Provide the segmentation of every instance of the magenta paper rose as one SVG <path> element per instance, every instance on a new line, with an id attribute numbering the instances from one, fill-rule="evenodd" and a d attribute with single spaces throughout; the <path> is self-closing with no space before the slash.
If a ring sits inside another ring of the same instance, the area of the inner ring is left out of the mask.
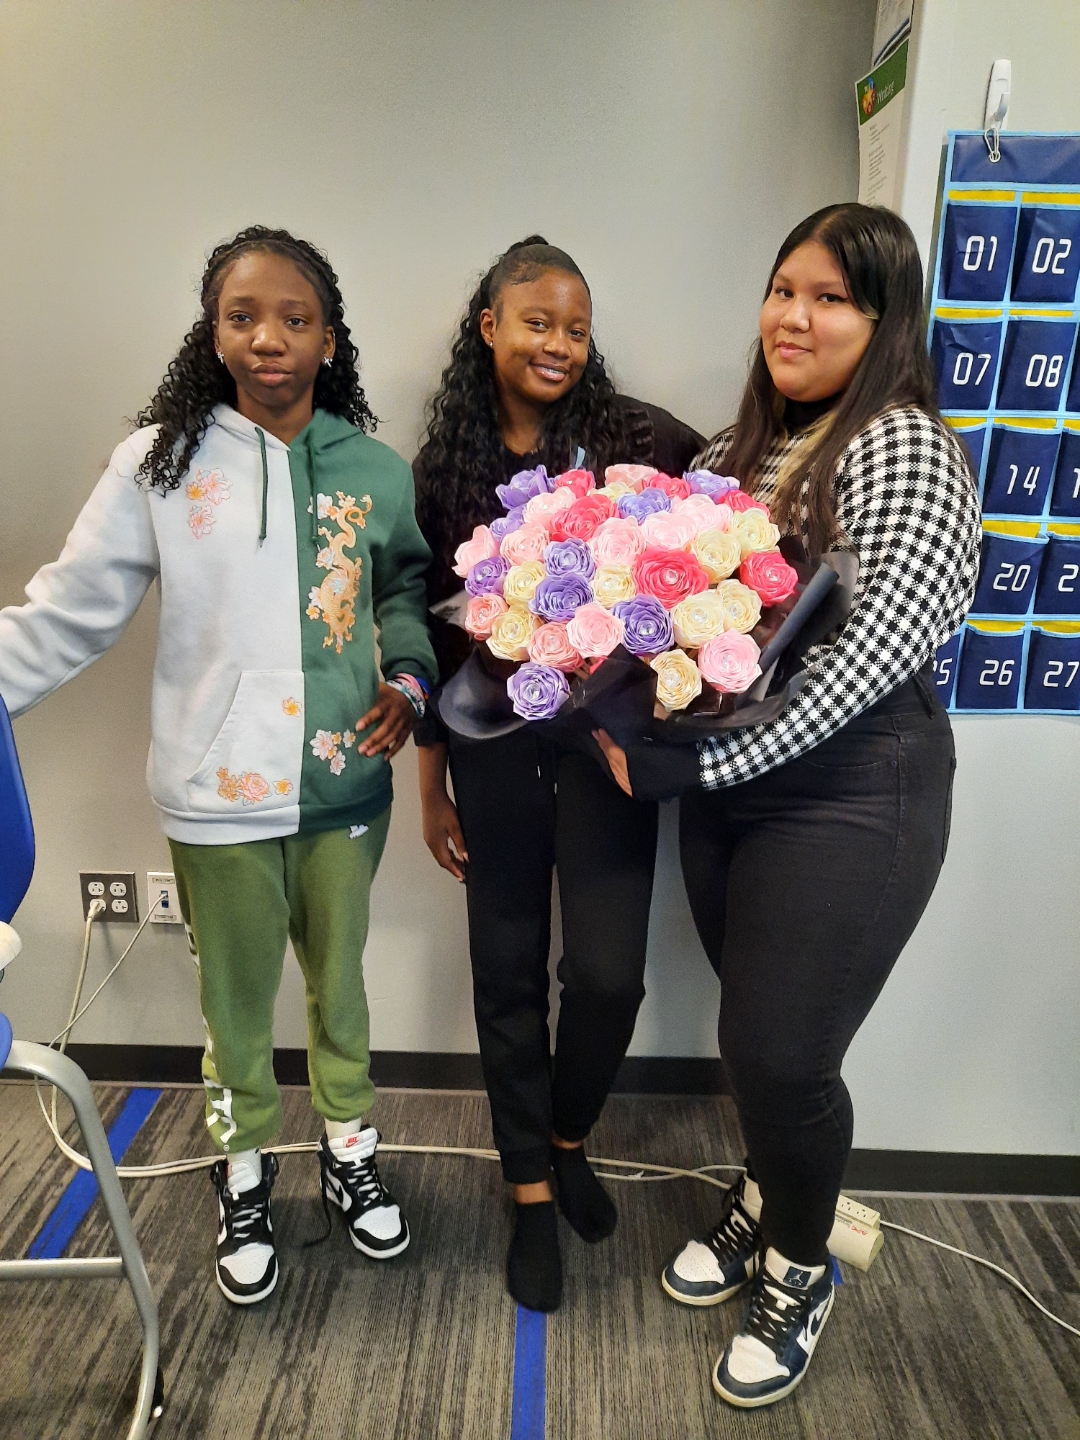
<path id="1" fill-rule="evenodd" d="M 720 693 L 742 694 L 761 675 L 758 659 L 761 653 L 755 641 L 747 634 L 729 630 L 705 642 L 697 652 L 697 663 L 704 679 Z"/>
<path id="2" fill-rule="evenodd" d="M 734 513 L 740 513 L 752 510 L 764 511 L 768 516 L 768 507 L 763 503 L 754 499 L 745 492 L 740 490 L 731 492 L 724 497 L 724 503 L 728 505 Z"/>
<path id="3" fill-rule="evenodd" d="M 564 472 L 554 478 L 552 485 L 552 489 L 566 488 L 571 490 L 575 497 L 580 499 L 595 489 L 595 481 L 592 472 L 582 469 L 578 469 Z"/>
<path id="4" fill-rule="evenodd" d="M 778 551 L 763 551 L 750 554 L 743 562 L 739 571 L 739 580 L 759 595 L 764 606 L 777 605 L 793 593 L 798 583 L 798 575 L 794 568 L 787 563 Z"/>

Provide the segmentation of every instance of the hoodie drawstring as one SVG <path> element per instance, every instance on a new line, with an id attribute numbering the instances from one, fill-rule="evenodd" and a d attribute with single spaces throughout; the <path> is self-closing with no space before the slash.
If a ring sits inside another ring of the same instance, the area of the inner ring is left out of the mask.
<path id="1" fill-rule="evenodd" d="M 311 539 L 317 548 L 319 545 L 318 516 L 317 512 L 318 488 L 316 483 L 314 450 L 308 445 L 308 459 L 310 494 L 311 526 Z"/>
<path id="2" fill-rule="evenodd" d="M 265 437 L 262 429 L 255 427 L 259 440 L 262 470 L 262 488 L 261 521 L 259 540 L 260 547 L 265 540 L 267 533 L 268 485 L 268 472 Z"/>

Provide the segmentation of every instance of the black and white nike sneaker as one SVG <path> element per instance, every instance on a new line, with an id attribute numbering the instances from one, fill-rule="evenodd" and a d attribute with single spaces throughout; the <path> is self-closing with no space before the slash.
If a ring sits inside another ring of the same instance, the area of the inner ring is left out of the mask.
<path id="1" fill-rule="evenodd" d="M 722 1398 L 736 1407 L 753 1408 L 774 1403 L 792 1392 L 803 1379 L 833 1305 L 835 1292 L 831 1264 L 812 1268 L 793 1265 L 771 1247 L 754 1279 L 748 1320 L 717 1361 L 712 1378 L 713 1387 Z"/>
<path id="2" fill-rule="evenodd" d="M 693 1306 L 711 1306 L 727 1300 L 753 1278 L 759 1264 L 760 1238 L 759 1225 L 746 1206 L 746 1176 L 726 1192 L 721 1220 L 704 1238 L 690 1240 L 662 1272 L 661 1281 L 664 1290 L 674 1301 Z"/>
<path id="3" fill-rule="evenodd" d="M 407 1248 L 411 1239 L 408 1225 L 397 1204 L 380 1180 L 375 1159 L 379 1135 L 374 1127 L 366 1126 L 359 1133 L 330 1141 L 324 1135 L 320 1148 L 320 1160 L 323 1201 L 329 1220 L 329 1207 L 331 1203 L 341 1209 L 353 1246 L 371 1259 L 384 1260 L 397 1256 Z"/>
<path id="4" fill-rule="evenodd" d="M 273 1237 L 270 1204 L 271 1189 L 278 1170 L 278 1162 L 276 1156 L 261 1154 L 261 1180 L 252 1187 L 236 1192 L 230 1188 L 227 1160 L 218 1161 L 211 1167 L 210 1176 L 218 1195 L 219 1222 L 215 1270 L 218 1286 L 227 1299 L 238 1305 L 253 1304 L 267 1297 L 276 1287 L 279 1272 Z"/>

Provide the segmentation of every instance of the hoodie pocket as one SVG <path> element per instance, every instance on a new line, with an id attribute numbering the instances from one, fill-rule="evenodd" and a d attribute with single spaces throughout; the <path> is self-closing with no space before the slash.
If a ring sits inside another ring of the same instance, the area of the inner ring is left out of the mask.
<path id="1" fill-rule="evenodd" d="M 242 671 L 229 712 L 197 770 L 186 781 L 188 803 L 192 812 L 221 814 L 256 809 L 263 812 L 298 805 L 304 740 L 304 676 L 301 670 L 289 671 Z"/>

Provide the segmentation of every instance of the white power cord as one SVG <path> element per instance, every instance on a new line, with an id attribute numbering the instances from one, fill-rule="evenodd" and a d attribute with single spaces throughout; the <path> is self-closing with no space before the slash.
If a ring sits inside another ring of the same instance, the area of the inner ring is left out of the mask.
<path id="1" fill-rule="evenodd" d="M 708 1172 L 719 1170 L 744 1174 L 745 1166 L 717 1164 L 688 1168 L 593 1157 L 598 1176 L 606 1180 L 644 1183 L 689 1178 L 726 1190 L 728 1186 Z M 72 1028 L 87 1011 L 127 957 L 160 903 L 155 902 L 127 947 L 83 1007 L 78 1007 L 87 967 L 92 926 L 97 916 L 105 911 L 104 902 L 93 901 L 87 917 L 80 968 L 68 1023 L 50 1043 L 64 1050 Z M 1080 1330 L 1052 1313 L 1017 1278 L 993 1262 L 908 1227 L 881 1219 L 880 1226 L 922 1241 L 991 1270 L 1013 1286 L 1050 1321 L 1079 1338 Z M 210 1155 L 141 1166 L 117 1166 L 117 1174 L 124 1178 L 154 1178 L 186 1173 L 213 1166 L 222 1156 Z M 499 1161 L 498 1151 L 484 1148 L 380 1144 L 379 1150 L 386 1153 L 457 1156 Z M 88 1158 L 72 1148 L 60 1134 L 56 1118 L 56 1091 L 54 1087 L 50 1115 L 35 1081 L 40 1109 L 57 1146 L 72 1163 L 84 1171 L 93 1170 Z M 278 1155 L 318 1152 L 320 1142 L 300 1142 L 267 1147 L 266 1152 Z M 611 1169 L 631 1170 L 634 1174 L 611 1174 Z"/>

